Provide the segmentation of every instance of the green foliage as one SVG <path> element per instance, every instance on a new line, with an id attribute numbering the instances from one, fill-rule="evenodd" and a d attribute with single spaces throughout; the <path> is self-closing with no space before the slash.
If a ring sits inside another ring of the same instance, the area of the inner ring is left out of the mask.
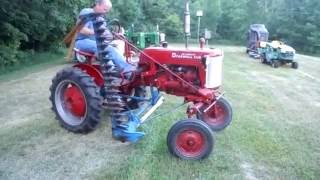
<path id="1" fill-rule="evenodd" d="M 141 10 L 137 1 L 118 0 L 117 1 L 113 1 L 113 10 L 112 10 L 110 15 L 108 16 L 111 18 L 116 18 L 120 20 L 122 25 L 122 26 L 127 27 L 131 26 L 131 24 L 135 24 L 139 22 L 139 17 L 141 17 Z"/>
<path id="2" fill-rule="evenodd" d="M 58 0 L 28 0 L 30 1 L 18 0 L 13 1 L 7 0 L 2 0 L 0 3 L 0 49 L 0 67 L 1 69 L 5 67 L 20 64 L 24 62 L 26 58 L 25 57 L 28 51 L 47 51 L 52 49 L 52 47 L 57 47 L 57 44 L 62 40 L 63 36 L 74 23 L 74 20 L 81 6 L 86 3 L 81 0 L 72 0 L 68 1 Z"/>
<path id="3" fill-rule="evenodd" d="M 320 42 L 319 33 L 320 25 L 319 21 L 320 13 L 320 2 L 316 0 L 307 0 L 303 1 L 297 0 L 271 0 L 267 1 L 263 0 L 223 0 L 222 3 L 222 14 L 219 19 L 217 32 L 222 38 L 237 41 L 245 41 L 244 35 L 246 30 L 250 24 L 257 23 L 265 24 L 270 32 L 271 38 L 285 41 L 296 49 L 301 51 L 313 53 L 320 53 Z"/>
<path id="4" fill-rule="evenodd" d="M 246 13 L 246 5 L 245 0 L 233 1 L 235 0 L 227 0 L 222 2 L 222 13 L 218 21 L 217 33 L 224 39 L 227 39 L 237 41 L 244 39 L 245 31 L 247 30 L 249 22 L 248 21 L 248 16 Z"/>
<path id="5" fill-rule="evenodd" d="M 166 33 L 167 36 L 172 37 L 181 37 L 182 35 L 183 29 L 183 25 L 181 21 L 179 16 L 177 14 L 173 13 L 174 14 L 171 14 L 167 17 L 164 19 L 163 26 L 162 30 Z"/>

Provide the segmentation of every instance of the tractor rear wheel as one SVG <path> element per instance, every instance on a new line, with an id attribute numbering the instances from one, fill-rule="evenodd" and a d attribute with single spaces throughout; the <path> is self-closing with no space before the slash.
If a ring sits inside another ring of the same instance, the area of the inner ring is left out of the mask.
<path id="1" fill-rule="evenodd" d="M 92 131 L 96 129 L 100 122 L 100 114 L 102 110 L 102 98 L 100 95 L 100 89 L 89 75 L 77 68 L 73 67 L 68 67 L 58 72 L 52 81 L 50 89 L 51 94 L 49 99 L 52 103 L 52 109 L 56 115 L 56 119 L 60 122 L 61 126 L 70 131 L 77 133 L 87 133 Z"/>
<path id="2" fill-rule="evenodd" d="M 267 56 L 263 53 L 263 55 L 262 53 L 260 57 L 260 61 L 263 65 L 264 64 L 267 62 L 266 57 Z"/>
<path id="3" fill-rule="evenodd" d="M 175 123 L 171 128 L 168 134 L 167 139 L 167 145 L 170 152 L 173 155 L 184 160 L 198 160 L 203 159 L 209 156 L 213 149 L 214 144 L 214 140 L 213 136 L 212 131 L 209 126 L 205 123 L 199 120 L 188 119 L 186 120 L 182 120 Z"/>
<path id="4" fill-rule="evenodd" d="M 291 67 L 294 69 L 298 69 L 299 65 L 298 66 L 298 62 L 292 62 Z"/>
<path id="5" fill-rule="evenodd" d="M 223 97 L 221 97 L 221 98 L 217 100 L 216 104 L 210 108 L 207 112 L 202 112 L 208 107 L 206 106 L 201 108 L 200 110 L 202 113 L 199 112 L 197 115 L 197 118 L 202 120 L 203 121 L 207 124 L 208 124 L 210 128 L 214 131 L 220 131 L 224 129 L 231 123 L 232 119 L 232 108 L 229 102 Z"/>

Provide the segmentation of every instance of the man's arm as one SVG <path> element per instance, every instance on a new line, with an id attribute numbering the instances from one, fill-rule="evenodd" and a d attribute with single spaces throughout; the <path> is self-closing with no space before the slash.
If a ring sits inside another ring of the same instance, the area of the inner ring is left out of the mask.
<path id="1" fill-rule="evenodd" d="M 94 35 L 94 31 L 91 29 L 87 27 L 83 27 L 79 32 L 82 34 L 90 36 L 88 35 Z"/>

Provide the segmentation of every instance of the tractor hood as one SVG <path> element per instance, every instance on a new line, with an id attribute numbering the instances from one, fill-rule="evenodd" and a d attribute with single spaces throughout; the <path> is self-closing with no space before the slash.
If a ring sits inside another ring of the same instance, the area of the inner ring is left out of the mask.
<path id="1" fill-rule="evenodd" d="M 276 48 L 280 49 L 281 53 L 294 53 L 295 55 L 295 49 L 294 49 L 290 46 L 287 45 L 280 41 L 272 41 L 270 44 L 272 48 L 278 49 Z"/>
<path id="2" fill-rule="evenodd" d="M 183 48 L 169 48 L 155 47 L 145 48 L 144 53 L 145 53 L 155 59 L 171 60 L 178 61 L 184 61 L 188 60 L 193 61 L 197 61 L 201 60 L 205 57 L 212 57 L 223 56 L 223 52 L 222 51 L 218 49 L 214 49 L 204 48 L 203 49 L 197 48 L 187 48 L 189 49 Z"/>
<path id="3" fill-rule="evenodd" d="M 143 54 L 141 54 L 139 64 L 151 64 L 150 69 L 156 69 L 156 68 L 152 59 L 163 65 L 168 66 L 194 67 L 193 68 L 197 69 L 199 78 L 201 83 L 201 86 L 210 89 L 212 89 L 220 87 L 222 83 L 223 52 L 219 49 L 199 48 L 169 48 L 155 47 L 151 47 L 145 49 Z"/>
<path id="4" fill-rule="evenodd" d="M 291 52 L 295 53 L 295 49 L 290 46 L 286 45 L 280 45 L 281 53 L 290 53 L 288 52 L 292 53 Z"/>

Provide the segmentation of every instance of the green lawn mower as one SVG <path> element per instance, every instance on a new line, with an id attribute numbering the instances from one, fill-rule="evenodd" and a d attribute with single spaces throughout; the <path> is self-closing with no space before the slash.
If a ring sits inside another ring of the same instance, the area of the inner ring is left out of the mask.
<path id="1" fill-rule="evenodd" d="M 260 55 L 261 62 L 265 64 L 270 64 L 272 67 L 277 68 L 282 65 L 289 64 L 291 64 L 291 68 L 298 69 L 298 62 L 294 61 L 295 51 L 291 46 L 289 46 L 280 41 L 273 41 L 271 42 L 260 42 L 260 46 L 258 49 L 258 51 Z"/>

